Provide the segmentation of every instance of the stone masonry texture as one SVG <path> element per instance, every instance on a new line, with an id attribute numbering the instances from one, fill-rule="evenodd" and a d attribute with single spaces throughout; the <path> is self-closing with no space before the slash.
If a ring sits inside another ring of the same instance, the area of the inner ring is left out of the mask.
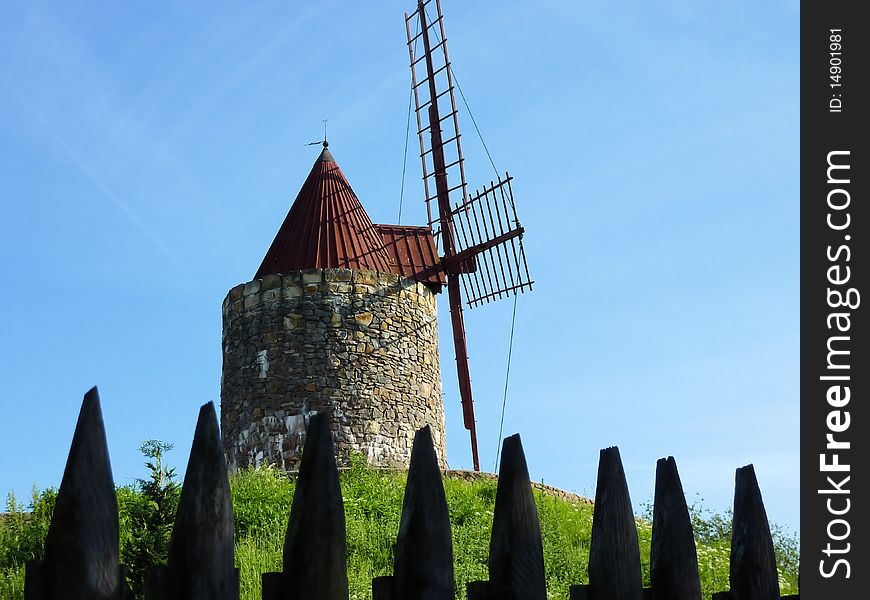
<path id="1" fill-rule="evenodd" d="M 232 288 L 223 303 L 223 360 L 221 390 L 221 428 L 227 459 L 230 469 L 271 464 L 291 471 L 299 466 L 308 418 L 324 410 L 332 413 L 333 433 L 339 465 L 348 465 L 351 454 L 360 453 L 372 465 L 407 468 L 415 430 L 430 425 L 441 465 L 445 466 L 445 435 L 438 350 L 436 301 L 434 293 L 424 285 L 396 275 L 363 270 L 315 269 L 267 276 Z"/>

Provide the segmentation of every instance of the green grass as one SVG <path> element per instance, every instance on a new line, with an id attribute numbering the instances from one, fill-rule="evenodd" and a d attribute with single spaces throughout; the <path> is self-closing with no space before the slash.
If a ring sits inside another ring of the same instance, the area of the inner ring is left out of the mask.
<path id="1" fill-rule="evenodd" d="M 392 550 L 399 524 L 405 479 L 404 473 L 386 472 L 355 464 L 341 479 L 347 526 L 348 572 L 351 599 L 361 600 L 371 598 L 371 578 L 392 573 Z M 282 472 L 270 469 L 245 471 L 230 478 L 236 522 L 236 562 L 241 571 L 241 600 L 260 600 L 260 577 L 263 572 L 280 570 L 283 539 L 295 483 Z M 535 491 L 542 532 L 549 598 L 567 599 L 569 585 L 588 582 L 587 569 L 592 518 L 592 505 L 566 501 Z M 458 598 L 464 598 L 464 584 L 468 581 L 487 578 L 487 557 L 497 483 L 483 479 L 473 483 L 449 478 L 445 483 L 454 540 L 454 559 Z M 11 498 L 7 503 L 8 518 L 0 519 L 0 599 L 23 600 L 24 561 L 40 556 L 55 496 L 53 489 L 33 495 L 29 507 L 33 514 L 25 517 L 22 505 Z M 713 592 L 727 589 L 730 545 L 730 521 L 726 515 L 715 515 L 693 510 L 704 599 Z M 797 593 L 797 540 L 774 528 L 782 593 Z M 645 585 L 649 582 L 649 551 L 652 528 L 646 519 L 637 520 Z M 121 514 L 122 546 L 131 537 L 124 529 L 129 520 Z M 123 496 L 136 492 L 125 486 Z"/>

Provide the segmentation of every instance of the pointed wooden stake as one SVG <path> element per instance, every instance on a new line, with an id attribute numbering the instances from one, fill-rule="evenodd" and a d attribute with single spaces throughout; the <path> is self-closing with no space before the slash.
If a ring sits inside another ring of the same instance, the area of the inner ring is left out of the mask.
<path id="1" fill-rule="evenodd" d="M 655 492 L 653 516 L 650 570 L 651 595 L 653 600 L 670 600 L 674 598 L 689 600 L 700 600 L 701 592 L 696 549 L 691 521 L 674 457 L 657 460 Z"/>
<path id="2" fill-rule="evenodd" d="M 547 596 L 541 535 L 536 506 L 520 437 L 517 433 L 505 439 L 503 443 L 490 548 L 488 597 L 500 600 L 545 600 Z"/>
<path id="3" fill-rule="evenodd" d="M 372 579 L 372 600 L 394 600 L 393 587 L 393 576 L 379 576 Z"/>
<path id="4" fill-rule="evenodd" d="M 749 465 L 736 470 L 730 565 L 730 595 L 733 600 L 780 600 L 780 595 L 774 550 L 767 517 L 753 465 Z"/>
<path id="5" fill-rule="evenodd" d="M 471 581 L 466 584 L 466 592 L 468 600 L 490 600 L 489 591 L 489 581 Z"/>
<path id="6" fill-rule="evenodd" d="M 46 540 L 43 560 L 29 562 L 27 566 L 25 593 L 26 600 L 117 600 L 124 598 L 125 590 L 124 574 L 118 563 L 119 551 L 118 507 L 108 451 L 105 430 L 97 388 L 93 387 L 84 397 Z"/>
<path id="7" fill-rule="evenodd" d="M 406 600 L 452 600 L 455 596 L 452 541 L 449 512 L 430 428 L 426 426 L 416 432 L 411 457 L 396 548 L 393 583 L 394 597 Z"/>
<path id="8" fill-rule="evenodd" d="M 625 476 L 618 448 L 612 447 L 601 450 L 594 507 L 591 544 L 588 570 L 589 576 L 589 596 L 594 600 L 642 600 L 643 594 L 640 557 L 637 531 Z"/>
<path id="9" fill-rule="evenodd" d="M 328 413 L 320 413 L 310 418 L 283 550 L 283 574 L 263 574 L 263 600 L 348 600 L 348 583 L 346 569 L 346 536 L 343 504 L 330 427 L 330 419 Z"/>
<path id="10" fill-rule="evenodd" d="M 226 465 L 214 404 L 210 402 L 201 407 L 196 427 L 170 544 L 167 566 L 160 568 L 164 573 L 151 575 L 162 580 L 162 587 L 159 582 L 149 583 L 149 591 L 162 588 L 163 595 L 148 595 L 149 600 L 239 600 L 239 576 L 234 564 L 234 523 Z"/>

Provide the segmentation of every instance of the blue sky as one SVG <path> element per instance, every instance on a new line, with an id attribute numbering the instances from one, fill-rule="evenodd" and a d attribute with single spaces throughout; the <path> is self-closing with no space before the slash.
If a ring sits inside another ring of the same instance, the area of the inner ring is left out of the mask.
<path id="1" fill-rule="evenodd" d="M 599 448 L 619 445 L 635 505 L 651 500 L 656 458 L 675 455 L 687 495 L 717 510 L 730 506 L 735 467 L 754 462 L 771 520 L 797 531 L 799 395 L 798 2 L 463 2 L 443 0 L 453 66 L 498 168 L 511 171 L 536 290 L 520 298 L 504 434 L 521 432 L 533 478 L 592 496 Z M 228 289 L 251 278 L 317 155 L 323 118 L 329 118 L 330 148 L 374 222 L 395 222 L 399 204 L 409 80 L 402 14 L 412 2 L 210 3 L 10 2 L 0 16 L 0 275 L 6 284 L 0 311 L 0 491 L 26 496 L 32 485 L 58 485 L 82 394 L 95 383 L 100 387 L 116 481 L 124 484 L 143 474 L 138 444 L 151 437 L 176 443 L 169 459 L 183 471 L 199 404 L 220 398 L 220 305 Z M 466 313 L 482 463 L 490 471 L 495 460 L 512 302 L 503 302 Z M 440 297 L 441 345 L 450 466 L 469 467 L 468 440 L 462 425 L 445 302 Z M 490 181 L 491 171 L 466 113 L 461 120 L 471 187 Z M 418 159 L 409 153 L 403 222 L 424 222 Z"/>

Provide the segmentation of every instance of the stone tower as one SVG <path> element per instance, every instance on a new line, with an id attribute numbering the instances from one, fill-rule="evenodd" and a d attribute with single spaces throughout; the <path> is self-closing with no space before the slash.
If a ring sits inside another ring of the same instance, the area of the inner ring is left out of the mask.
<path id="1" fill-rule="evenodd" d="M 362 453 L 372 465 L 403 467 L 408 465 L 415 430 L 429 424 L 443 466 L 445 453 L 444 422 L 438 352 L 436 298 L 444 280 L 430 228 L 373 224 L 325 145 L 300 191 L 253 280 L 232 288 L 223 303 L 221 423 L 228 464 L 234 468 L 270 463 L 291 470 L 298 466 L 308 418 L 321 411 L 332 412 L 333 433 L 339 462 L 346 464 L 352 452 Z"/>

